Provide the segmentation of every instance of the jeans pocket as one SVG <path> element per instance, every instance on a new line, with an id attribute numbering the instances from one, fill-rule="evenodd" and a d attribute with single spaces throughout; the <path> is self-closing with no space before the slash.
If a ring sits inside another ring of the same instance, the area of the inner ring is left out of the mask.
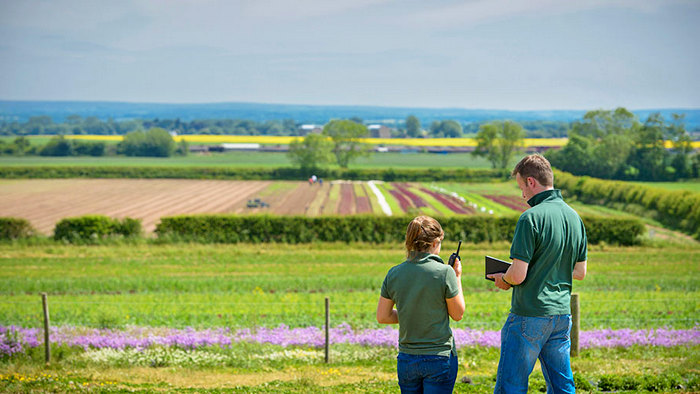
<path id="1" fill-rule="evenodd" d="M 521 330 L 523 337 L 527 340 L 531 342 L 537 342 L 542 340 L 548 331 L 548 326 L 550 325 L 551 319 L 546 317 L 520 317 L 521 321 Z"/>
<path id="2" fill-rule="evenodd" d="M 450 367 L 450 358 L 446 356 L 432 356 L 424 360 L 424 364 L 425 378 L 426 378 L 434 382 L 445 382 L 451 380 Z"/>

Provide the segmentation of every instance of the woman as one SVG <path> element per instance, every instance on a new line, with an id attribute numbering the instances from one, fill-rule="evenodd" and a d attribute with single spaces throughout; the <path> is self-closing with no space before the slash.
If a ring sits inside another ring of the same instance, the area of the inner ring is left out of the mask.
<path id="1" fill-rule="evenodd" d="M 461 262 L 457 258 L 453 267 L 446 265 L 438 255 L 440 251 L 444 233 L 439 223 L 431 217 L 419 216 L 412 220 L 407 227 L 405 246 L 407 251 L 407 260 L 389 270 L 384 280 L 377 309 L 377 321 L 382 324 L 399 324 L 399 353 L 397 359 L 397 371 L 399 384 L 402 393 L 449 393 L 453 390 L 457 374 L 458 363 L 454 340 L 449 324 L 449 317 L 456 321 L 460 321 L 466 308 L 461 283 Z"/>

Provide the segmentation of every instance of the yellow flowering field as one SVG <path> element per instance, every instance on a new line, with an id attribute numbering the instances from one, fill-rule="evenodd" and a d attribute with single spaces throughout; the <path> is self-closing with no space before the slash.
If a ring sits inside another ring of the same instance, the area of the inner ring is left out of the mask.
<path id="1" fill-rule="evenodd" d="M 259 136 L 237 135 L 181 135 L 173 138 L 178 142 L 182 140 L 192 143 L 216 144 L 223 143 L 253 143 L 277 145 L 286 145 L 302 137 L 294 136 Z M 419 147 L 474 147 L 478 144 L 474 138 L 365 138 L 362 142 L 373 145 L 395 145 Z M 524 142 L 525 147 L 563 147 L 567 142 L 569 138 L 526 138 Z M 96 141 L 121 141 L 124 136 L 116 135 L 72 135 L 65 138 Z M 696 149 L 700 149 L 700 141 L 694 141 L 691 145 Z M 672 141 L 665 141 L 666 148 L 673 148 Z"/>

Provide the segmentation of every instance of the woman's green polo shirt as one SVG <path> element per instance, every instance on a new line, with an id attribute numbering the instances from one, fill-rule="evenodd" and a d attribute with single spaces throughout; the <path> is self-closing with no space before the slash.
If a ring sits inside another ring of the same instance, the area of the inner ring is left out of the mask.
<path id="1" fill-rule="evenodd" d="M 423 253 L 390 269 L 385 278 L 381 288 L 381 296 L 394 301 L 397 309 L 399 322 L 399 352 L 416 355 L 436 355 L 449 356 L 456 353 L 452 332 L 449 326 L 449 317 L 447 309 L 446 299 L 456 297 L 459 293 L 459 283 L 453 268 L 445 264 L 439 256 Z"/>

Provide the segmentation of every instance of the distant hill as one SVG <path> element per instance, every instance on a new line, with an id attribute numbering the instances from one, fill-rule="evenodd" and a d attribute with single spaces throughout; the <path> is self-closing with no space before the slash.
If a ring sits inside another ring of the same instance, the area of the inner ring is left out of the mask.
<path id="1" fill-rule="evenodd" d="M 111 118 L 118 121 L 129 119 L 179 119 L 185 121 L 197 119 L 247 119 L 256 121 L 293 119 L 297 122 L 322 124 L 332 119 L 358 117 L 365 121 L 389 124 L 401 124 L 409 114 L 417 116 L 425 127 L 433 121 L 451 119 L 466 124 L 494 120 L 510 119 L 516 121 L 543 121 L 570 122 L 582 118 L 586 111 L 580 110 L 555 110 L 521 111 L 452 108 L 417 108 L 362 106 L 333 106 L 239 103 L 175 104 L 108 102 L 54 101 L 0 101 L 0 121 L 14 121 L 25 122 L 30 116 L 48 115 L 56 122 L 62 122 L 67 115 L 75 114 L 85 117 L 93 116 L 105 120 Z M 700 128 L 700 109 L 645 109 L 632 111 L 643 121 L 651 113 L 660 112 L 666 119 L 670 119 L 672 113 L 681 113 L 686 115 L 686 127 L 690 130 Z"/>

